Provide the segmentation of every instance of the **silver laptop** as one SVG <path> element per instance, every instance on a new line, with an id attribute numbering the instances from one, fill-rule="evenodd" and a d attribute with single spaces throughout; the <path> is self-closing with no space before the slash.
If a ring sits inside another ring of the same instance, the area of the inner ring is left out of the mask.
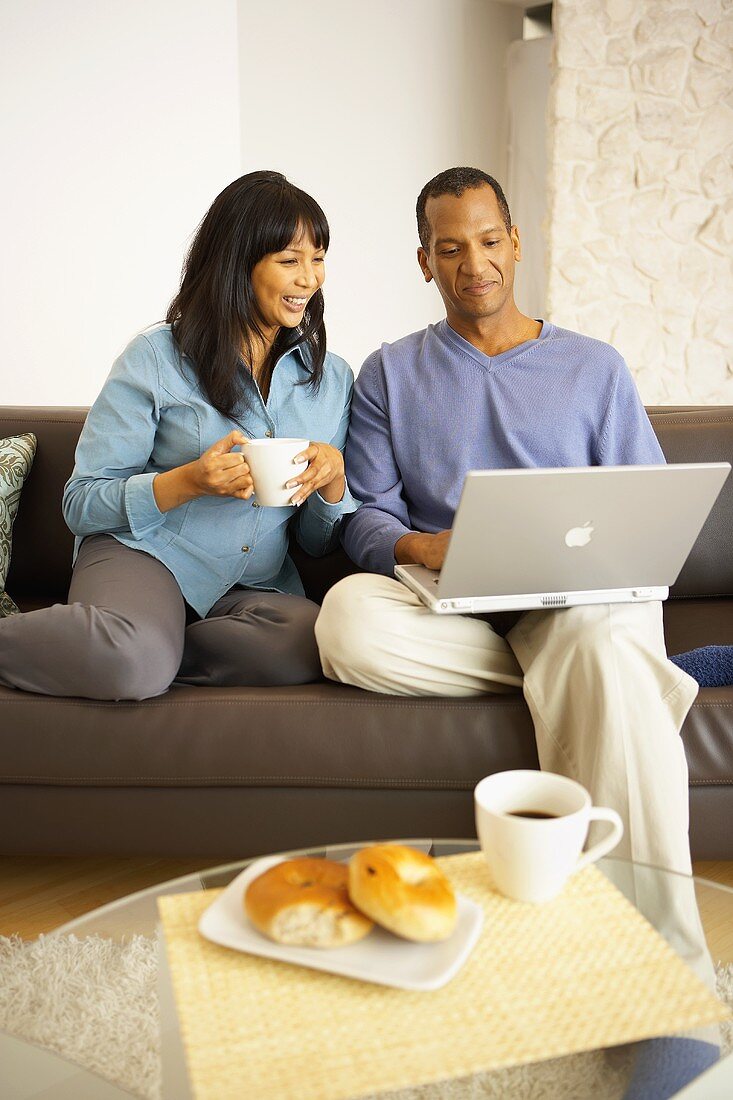
<path id="1" fill-rule="evenodd" d="M 397 565 L 394 574 L 434 612 L 459 614 L 572 606 L 581 604 L 665 600 L 694 544 L 731 468 L 729 463 L 669 464 L 671 465 L 472 471 L 466 475 L 443 568 L 438 572 L 419 565 Z"/>

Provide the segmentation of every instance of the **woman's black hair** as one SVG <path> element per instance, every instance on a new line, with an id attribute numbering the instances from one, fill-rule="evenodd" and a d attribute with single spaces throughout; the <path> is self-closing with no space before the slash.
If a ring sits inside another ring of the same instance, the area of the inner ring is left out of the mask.
<path id="1" fill-rule="evenodd" d="M 242 354 L 251 362 L 254 341 L 262 336 L 262 317 L 253 292 L 251 279 L 253 268 L 264 256 L 285 250 L 303 230 L 317 248 L 328 249 L 330 231 L 324 213 L 314 199 L 274 171 L 250 172 L 231 183 L 214 201 L 197 230 L 184 264 L 180 289 L 168 308 L 166 317 L 179 350 L 193 362 L 200 383 L 211 404 L 227 417 L 248 404 L 238 377 Z M 280 328 L 265 363 L 265 374 L 268 379 L 277 360 L 288 349 L 302 344 L 310 377 L 303 380 L 317 389 L 321 380 L 326 351 L 323 293 L 320 289 L 311 296 L 298 329 Z"/>

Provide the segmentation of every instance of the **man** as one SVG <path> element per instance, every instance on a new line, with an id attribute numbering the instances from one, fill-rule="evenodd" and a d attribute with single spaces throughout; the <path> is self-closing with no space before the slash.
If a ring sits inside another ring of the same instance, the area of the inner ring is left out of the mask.
<path id="1" fill-rule="evenodd" d="M 348 554 L 368 572 L 344 579 L 327 594 L 315 629 L 326 677 L 377 692 L 407 695 L 465 695 L 523 690 L 534 723 L 541 768 L 577 778 L 590 792 L 595 804 L 613 806 L 624 819 L 625 837 L 615 854 L 689 873 L 687 766 L 679 731 L 697 692 L 697 683 L 666 659 L 660 603 L 603 605 L 524 613 L 504 637 L 482 616 L 436 616 L 392 576 L 395 563 L 419 563 L 438 570 L 442 566 L 465 473 L 468 469 L 664 463 L 664 458 L 623 358 L 611 346 L 521 314 L 513 297 L 515 266 L 521 259 L 520 238 L 499 183 L 479 169 L 454 168 L 435 176 L 421 192 L 417 205 L 420 267 L 426 282 L 435 281 L 446 308 L 446 319 L 377 351 L 366 360 L 356 382 L 346 463 L 349 484 L 364 506 L 350 519 L 343 541 Z"/>

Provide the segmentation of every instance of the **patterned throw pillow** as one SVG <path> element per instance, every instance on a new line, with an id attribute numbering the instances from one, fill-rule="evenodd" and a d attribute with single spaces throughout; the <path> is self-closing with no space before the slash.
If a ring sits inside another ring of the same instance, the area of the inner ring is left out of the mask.
<path id="1" fill-rule="evenodd" d="M 31 468 L 36 451 L 37 441 L 35 435 L 29 433 L 0 440 L 0 618 L 18 613 L 18 608 L 4 589 L 6 579 L 10 564 L 13 525 L 19 505 L 21 490 Z"/>

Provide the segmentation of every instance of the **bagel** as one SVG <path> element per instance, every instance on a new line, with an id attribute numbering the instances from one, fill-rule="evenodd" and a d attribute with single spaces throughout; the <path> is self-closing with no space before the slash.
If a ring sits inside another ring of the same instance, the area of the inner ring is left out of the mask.
<path id="1" fill-rule="evenodd" d="M 349 865 L 349 896 L 356 907 L 381 926 L 406 939 L 421 942 L 434 942 L 447 939 L 455 929 L 457 918 L 456 898 L 450 883 L 432 858 L 410 847 L 394 844 L 379 844 L 360 850 L 352 858 Z"/>
<path id="2" fill-rule="evenodd" d="M 276 942 L 289 945 L 316 947 L 334 947 L 355 943 L 371 931 L 374 923 L 355 908 L 348 896 L 348 868 L 332 860 L 317 858 L 297 858 L 278 863 L 248 884 L 244 897 L 244 907 L 247 917 L 258 930 Z"/>

